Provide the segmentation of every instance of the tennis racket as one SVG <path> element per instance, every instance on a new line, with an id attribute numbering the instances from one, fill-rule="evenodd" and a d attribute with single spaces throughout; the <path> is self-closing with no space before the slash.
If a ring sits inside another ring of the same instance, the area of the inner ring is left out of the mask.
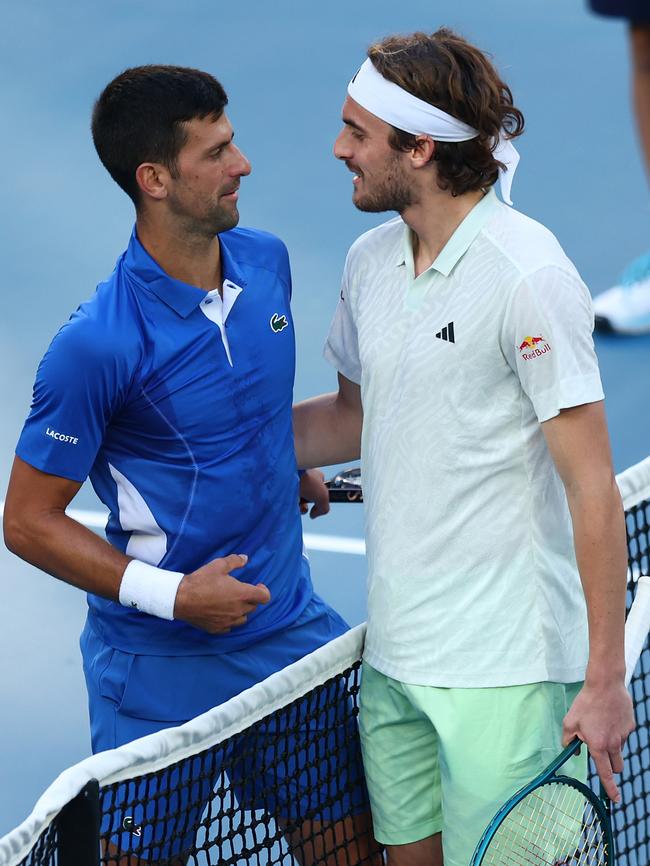
<path id="1" fill-rule="evenodd" d="M 329 496 L 330 502 L 363 502 L 363 494 L 361 482 L 361 469 L 357 467 L 342 472 L 338 474 L 333 478 L 326 482 L 326 486 L 329 491 Z"/>
<path id="2" fill-rule="evenodd" d="M 602 787 L 598 796 L 585 784 L 559 773 L 562 767 L 584 744 L 576 737 L 541 774 L 511 797 L 498 811 L 484 833 L 474 853 L 470 866 L 570 866 L 614 866 L 615 853 L 610 818 L 610 805 Z M 625 636 L 626 687 L 630 681 L 650 629 L 650 577 L 639 577 L 635 599 L 626 621 Z"/>

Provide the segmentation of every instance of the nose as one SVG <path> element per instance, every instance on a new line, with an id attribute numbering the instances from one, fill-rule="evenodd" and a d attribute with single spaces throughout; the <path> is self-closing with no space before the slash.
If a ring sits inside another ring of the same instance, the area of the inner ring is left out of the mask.
<path id="1" fill-rule="evenodd" d="M 343 128 L 335 140 L 333 148 L 333 153 L 336 158 L 340 160 L 345 160 L 350 158 L 351 152 L 345 127 Z"/>
<path id="2" fill-rule="evenodd" d="M 246 176 L 250 174 L 252 170 L 251 164 L 250 162 L 240 149 L 233 145 L 236 151 L 238 159 L 235 164 L 235 169 L 234 173 L 237 176 Z"/>

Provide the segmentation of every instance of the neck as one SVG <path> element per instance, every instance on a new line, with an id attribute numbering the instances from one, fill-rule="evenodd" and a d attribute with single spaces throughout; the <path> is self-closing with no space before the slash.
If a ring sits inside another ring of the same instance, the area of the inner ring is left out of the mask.
<path id="1" fill-rule="evenodd" d="M 483 198 L 484 194 L 482 190 L 470 192 L 454 197 L 449 193 L 436 188 L 434 191 L 428 190 L 426 195 L 422 195 L 416 202 L 405 209 L 400 216 L 413 232 L 413 248 L 415 273 L 416 277 L 430 267 L 460 224 L 478 202 Z"/>
<path id="2" fill-rule="evenodd" d="M 153 219 L 145 213 L 139 213 L 136 222 L 136 229 L 139 240 L 147 252 L 170 277 L 208 291 L 218 287 L 220 292 L 222 280 L 220 247 L 217 236 L 199 233 L 179 224 L 169 225 L 166 220 Z"/>

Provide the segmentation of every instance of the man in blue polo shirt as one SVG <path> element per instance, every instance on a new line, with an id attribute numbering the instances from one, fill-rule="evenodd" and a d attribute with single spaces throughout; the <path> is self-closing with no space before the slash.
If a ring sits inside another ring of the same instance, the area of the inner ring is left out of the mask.
<path id="1" fill-rule="evenodd" d="M 38 567 L 88 592 L 89 615 L 81 640 L 89 698 L 93 751 L 105 750 L 188 719 L 224 701 L 344 632 L 347 624 L 314 594 L 303 549 L 291 412 L 295 347 L 290 307 L 291 281 L 287 252 L 281 241 L 265 232 L 238 228 L 237 192 L 251 165 L 233 142 L 233 130 L 224 110 L 228 98 L 219 83 L 207 73 L 178 67 L 150 66 L 127 70 L 107 86 L 95 105 L 91 130 L 102 163 L 135 203 L 137 219 L 128 247 L 110 276 L 57 333 L 38 369 L 31 411 L 19 440 L 5 509 L 5 539 L 10 549 Z M 87 477 L 110 512 L 106 542 L 64 514 L 65 509 Z M 322 476 L 306 474 L 300 493 L 316 502 L 313 515 L 328 510 Z"/>

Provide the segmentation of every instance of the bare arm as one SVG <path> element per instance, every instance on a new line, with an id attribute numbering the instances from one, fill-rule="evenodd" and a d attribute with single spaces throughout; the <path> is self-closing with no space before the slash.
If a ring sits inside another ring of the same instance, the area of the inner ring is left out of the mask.
<path id="1" fill-rule="evenodd" d="M 4 539 L 9 550 L 44 571 L 84 590 L 113 600 L 117 599 L 122 575 L 130 559 L 97 535 L 65 514 L 65 510 L 80 488 L 80 483 L 42 472 L 16 457 L 13 466 L 7 493 L 4 517 Z"/>
<path id="2" fill-rule="evenodd" d="M 16 456 L 7 493 L 4 516 L 4 539 L 9 550 L 44 571 L 83 590 L 117 601 L 123 572 L 131 559 L 94 533 L 65 514 L 65 510 L 80 488 L 80 483 L 39 471 Z M 178 590 L 174 612 L 175 617 L 210 632 L 223 632 L 246 621 L 246 616 L 260 603 L 265 603 L 270 597 L 267 588 L 243 583 L 230 576 L 229 571 L 244 566 L 247 558 L 234 554 L 222 559 L 218 559 L 183 577 Z"/>
<path id="3" fill-rule="evenodd" d="M 566 717 L 564 725 L 565 743 L 577 735 L 587 743 L 606 790 L 611 799 L 618 800 L 618 791 L 612 775 L 623 770 L 621 749 L 634 724 L 631 700 L 625 688 L 624 633 L 627 553 L 624 514 L 613 471 L 603 403 L 599 402 L 568 409 L 541 425 L 548 447 L 564 484 L 573 523 L 575 551 L 587 606 L 589 633 L 589 657 L 584 686 Z"/>
<path id="4" fill-rule="evenodd" d="M 293 418 L 295 444 L 297 461 L 300 468 L 307 468 L 351 461 L 359 459 L 363 414 L 360 387 L 339 373 L 338 377 L 339 387 L 338 392 L 318 396 L 294 405 Z"/>

